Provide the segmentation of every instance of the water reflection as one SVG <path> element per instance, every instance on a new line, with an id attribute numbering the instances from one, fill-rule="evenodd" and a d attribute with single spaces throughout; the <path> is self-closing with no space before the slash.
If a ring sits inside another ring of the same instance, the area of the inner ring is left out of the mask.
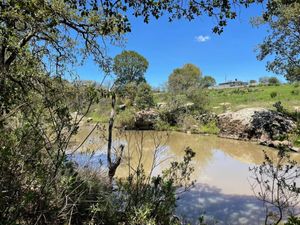
<path id="1" fill-rule="evenodd" d="M 206 221 L 210 224 L 215 224 L 212 222 L 217 222 L 217 224 L 228 224 L 232 225 L 239 224 L 263 224 L 264 218 L 264 212 L 262 203 L 252 196 L 234 195 L 224 194 L 221 189 L 216 187 L 205 184 L 196 184 L 194 188 L 188 192 L 182 195 L 177 204 L 181 206 L 177 208 L 177 213 L 187 220 L 192 222 L 195 225 L 199 216 L 204 214 Z"/>
<path id="2" fill-rule="evenodd" d="M 264 160 L 264 155 L 263 150 L 272 158 L 277 157 L 277 151 L 275 150 L 252 143 L 233 140 L 223 139 L 213 136 L 190 135 L 182 133 L 174 132 L 168 134 L 164 132 L 137 132 L 131 131 L 120 134 L 115 132 L 115 145 L 121 142 L 125 145 L 124 159 L 117 171 L 116 176 L 121 177 L 127 176 L 129 172 L 128 162 L 133 169 L 138 163 L 142 163 L 146 172 L 152 171 L 154 159 L 162 163 L 158 164 L 152 174 L 159 173 L 168 166 L 169 162 L 173 160 L 181 160 L 184 155 L 184 149 L 189 146 L 197 153 L 194 160 L 195 171 L 192 178 L 197 182 L 196 186 L 189 192 L 183 194 L 182 198 L 178 201 L 178 207 L 177 212 L 181 215 L 194 222 L 204 210 L 207 216 L 211 216 L 218 220 L 220 224 L 260 224 L 264 217 L 264 210 L 261 203 L 253 195 L 249 182 L 249 167 L 255 165 L 261 164 Z M 96 150 L 94 164 L 101 159 L 102 164 L 106 164 L 106 141 L 101 135 L 101 131 L 97 131 L 90 136 L 87 141 L 78 151 L 85 152 L 92 152 Z M 86 127 L 73 139 L 74 149 L 76 149 L 76 143 L 88 134 L 91 127 Z M 300 157 L 298 154 L 293 154 L 292 158 L 300 162 Z M 77 161 L 78 157 L 73 160 Z"/>

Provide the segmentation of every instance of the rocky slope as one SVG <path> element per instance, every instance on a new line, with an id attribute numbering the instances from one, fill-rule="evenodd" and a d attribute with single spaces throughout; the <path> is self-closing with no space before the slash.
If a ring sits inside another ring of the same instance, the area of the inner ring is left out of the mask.
<path id="1" fill-rule="evenodd" d="M 229 112 L 222 114 L 218 115 L 218 125 L 220 129 L 220 133 L 219 136 L 223 137 L 236 139 L 243 140 L 247 140 L 256 141 L 262 144 L 273 147 L 278 147 L 282 145 L 289 147 L 292 150 L 298 150 L 295 148 L 293 148 L 291 143 L 287 141 L 277 141 L 285 137 L 296 128 L 295 122 L 291 119 L 278 112 L 261 108 L 246 108 L 248 109 L 243 109 L 236 112 Z"/>

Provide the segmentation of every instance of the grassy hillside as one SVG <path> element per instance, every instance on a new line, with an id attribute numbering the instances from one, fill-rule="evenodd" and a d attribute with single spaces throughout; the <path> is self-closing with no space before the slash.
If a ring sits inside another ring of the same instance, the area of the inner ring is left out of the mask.
<path id="1" fill-rule="evenodd" d="M 210 104 L 213 111 L 219 113 L 228 109 L 235 111 L 243 108 L 252 107 L 259 107 L 272 108 L 272 106 L 275 102 L 280 101 L 282 102 L 283 106 L 291 110 L 295 110 L 295 106 L 300 108 L 300 89 L 299 85 L 285 84 L 278 86 L 262 86 L 242 88 L 236 88 L 216 90 L 209 90 L 209 94 Z"/>
<path id="2" fill-rule="evenodd" d="M 281 101 L 283 106 L 291 110 L 295 110 L 295 106 L 300 108 L 300 86 L 297 84 L 284 84 L 279 86 L 260 86 L 240 88 L 216 89 L 212 89 L 208 90 L 209 103 L 209 107 L 212 111 L 217 113 L 221 113 L 227 110 L 237 111 L 237 110 L 250 107 L 256 107 L 273 108 L 273 104 L 278 101 Z M 155 93 L 154 97 L 156 102 L 162 102 L 166 101 L 166 93 Z M 187 101 L 189 100 L 185 99 Z"/>

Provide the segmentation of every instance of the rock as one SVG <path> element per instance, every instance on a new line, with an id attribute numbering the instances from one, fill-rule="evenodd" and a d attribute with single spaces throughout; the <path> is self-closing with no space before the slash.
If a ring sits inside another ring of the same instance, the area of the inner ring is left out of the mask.
<path id="1" fill-rule="evenodd" d="M 126 104 L 122 104 L 118 106 L 119 110 L 125 110 L 126 108 Z"/>
<path id="2" fill-rule="evenodd" d="M 167 107 L 167 103 L 165 102 L 161 102 L 157 103 L 157 108 L 159 109 L 163 109 Z"/>
<path id="3" fill-rule="evenodd" d="M 193 107 L 194 105 L 194 103 L 193 102 L 189 102 L 185 104 L 184 107 L 188 108 L 188 109 Z"/>
<path id="4" fill-rule="evenodd" d="M 220 129 L 220 136 L 230 138 L 244 140 L 250 140 L 268 144 L 272 141 L 272 145 L 277 146 L 280 144 L 288 145 L 288 143 L 278 143 L 273 141 L 285 136 L 294 129 L 296 126 L 295 122 L 291 119 L 278 112 L 261 108 L 246 108 L 248 109 L 243 109 L 236 112 L 229 112 L 222 114 L 218 116 L 218 126 Z"/>
<path id="5" fill-rule="evenodd" d="M 288 149 L 292 151 L 297 152 L 299 151 L 299 149 L 293 146 L 292 143 L 286 140 L 282 141 L 274 140 L 276 141 L 269 140 L 268 141 L 264 141 L 260 142 L 260 144 L 266 146 L 276 148 L 280 148 L 282 147 Z"/>
<path id="6" fill-rule="evenodd" d="M 152 110 L 144 110 L 137 112 L 135 116 L 135 129 L 144 130 L 150 130 L 154 128 L 154 125 L 159 118 L 159 114 L 156 111 Z"/>
<path id="7" fill-rule="evenodd" d="M 205 124 L 210 123 L 208 122 L 216 121 L 218 117 L 217 116 L 215 113 L 204 113 L 206 114 L 201 114 L 197 116 L 196 117 L 196 118 L 200 123 Z"/>

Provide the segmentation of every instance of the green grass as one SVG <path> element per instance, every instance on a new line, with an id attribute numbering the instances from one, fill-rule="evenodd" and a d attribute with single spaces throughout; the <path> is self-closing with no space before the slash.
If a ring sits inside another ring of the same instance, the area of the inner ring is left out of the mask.
<path id="1" fill-rule="evenodd" d="M 213 112 L 217 113 L 221 113 L 227 110 L 236 111 L 240 109 L 252 107 L 256 107 L 273 108 L 273 104 L 278 101 L 281 101 L 284 107 L 290 110 L 295 110 L 295 107 L 300 107 L 300 86 L 295 85 L 291 84 L 283 84 L 279 86 L 260 86 L 240 88 L 216 89 L 212 89 L 208 90 L 209 103 L 209 107 Z M 154 93 L 155 102 L 166 102 L 166 93 Z M 272 98 L 270 93 L 275 93 L 276 91 L 276 96 Z"/>
<path id="2" fill-rule="evenodd" d="M 299 92 L 300 88 L 294 85 L 288 84 L 277 86 L 262 86 L 243 88 L 226 89 L 216 90 L 209 90 L 210 103 L 212 110 L 218 113 L 222 112 L 228 108 L 233 111 L 235 111 L 243 108 L 254 107 L 258 107 L 273 108 L 273 104 L 278 101 L 281 101 L 284 107 L 288 108 L 290 110 L 294 110 L 294 107 L 300 106 L 300 96 Z M 272 98 L 272 92 L 277 94 L 274 98 L 274 93 Z M 226 106 L 222 106 L 226 104 Z"/>
<path id="3" fill-rule="evenodd" d="M 87 116 L 85 117 L 89 118 L 92 118 L 93 122 L 108 123 L 110 115 L 110 100 L 108 99 L 101 99 L 101 101 L 97 104 L 92 105 L 90 110 Z"/>

